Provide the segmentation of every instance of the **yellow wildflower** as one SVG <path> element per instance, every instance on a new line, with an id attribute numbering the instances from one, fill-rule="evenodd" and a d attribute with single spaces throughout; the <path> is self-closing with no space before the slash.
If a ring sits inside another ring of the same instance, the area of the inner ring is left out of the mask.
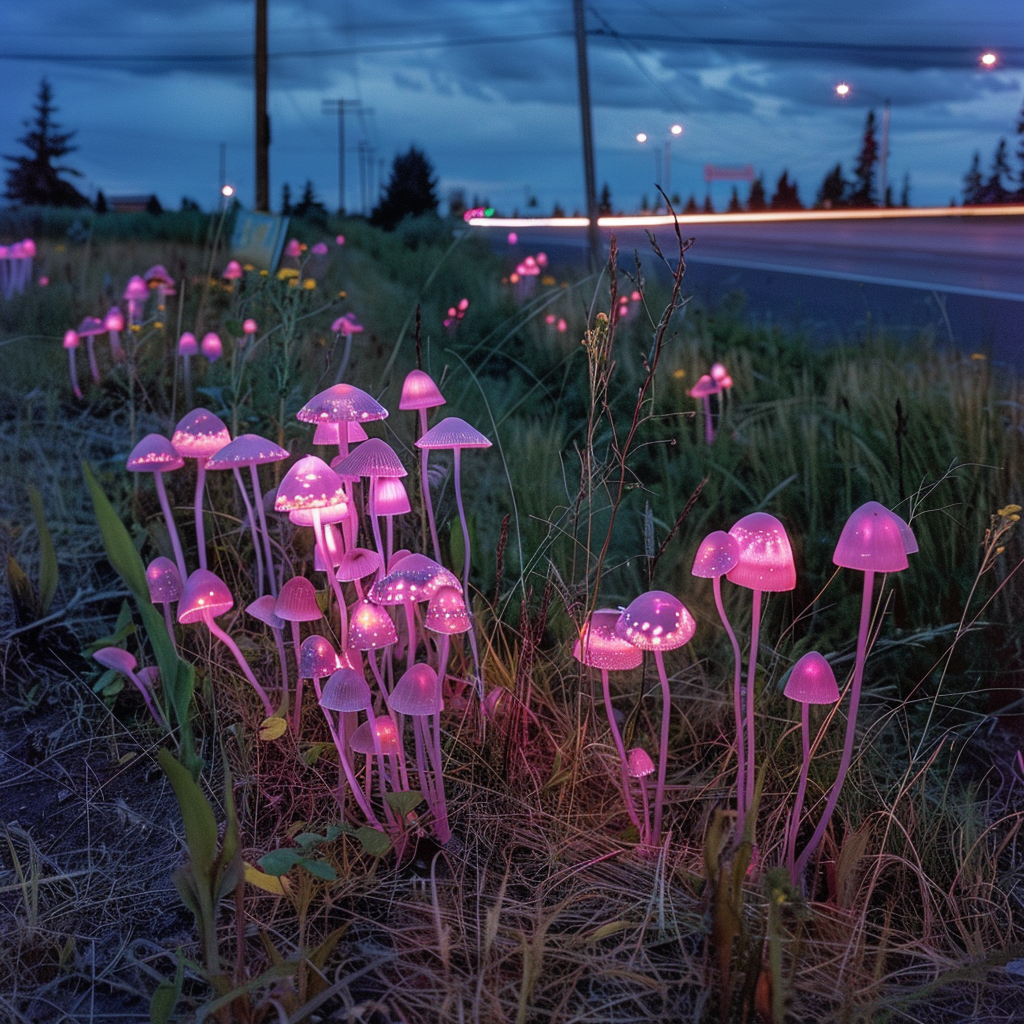
<path id="1" fill-rule="evenodd" d="M 317 286 L 315 279 L 311 278 L 305 278 L 302 283 L 302 287 L 306 290 L 314 290 Z"/>

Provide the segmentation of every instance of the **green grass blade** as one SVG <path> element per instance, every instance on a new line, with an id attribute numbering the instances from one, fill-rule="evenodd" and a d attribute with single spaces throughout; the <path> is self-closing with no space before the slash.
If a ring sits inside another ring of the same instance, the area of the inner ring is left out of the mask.
<path id="1" fill-rule="evenodd" d="M 48 612 L 57 588 L 58 580 L 58 565 L 52 538 L 46 521 L 41 494 L 35 487 L 30 485 L 27 489 L 35 518 L 40 548 L 40 564 L 39 595 L 41 608 L 44 615 Z"/>

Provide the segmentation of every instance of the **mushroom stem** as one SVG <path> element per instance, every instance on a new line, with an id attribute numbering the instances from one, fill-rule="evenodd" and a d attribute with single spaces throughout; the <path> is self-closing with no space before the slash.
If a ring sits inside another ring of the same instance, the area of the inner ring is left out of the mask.
<path id="1" fill-rule="evenodd" d="M 703 403 L 705 419 L 705 438 L 708 445 L 712 445 L 714 438 L 714 431 L 712 423 L 710 404 L 710 395 L 704 395 L 702 399 Z"/>
<path id="2" fill-rule="evenodd" d="M 447 810 L 443 774 L 443 762 L 440 741 L 440 713 L 436 712 L 432 717 L 431 734 L 432 745 L 428 748 L 433 767 L 436 805 L 433 809 L 435 818 L 435 829 L 438 839 L 442 844 L 447 843 L 451 836 L 447 815 Z"/>
<path id="3" fill-rule="evenodd" d="M 267 525 L 262 492 L 260 486 L 258 473 L 256 465 L 252 463 L 250 470 L 254 493 L 254 500 L 262 535 L 264 556 L 271 595 L 276 598 L 278 591 L 276 575 L 274 568 L 272 549 Z"/>
<path id="4" fill-rule="evenodd" d="M 386 553 L 381 537 L 379 519 L 377 515 L 375 494 L 378 477 L 369 477 L 368 489 L 369 493 L 369 511 L 373 536 L 376 549 L 381 559 L 381 563 L 376 579 L 382 578 L 387 573 L 387 560 Z"/>
<path id="5" fill-rule="evenodd" d="M 622 738 L 615 719 L 610 693 L 609 669 L 601 668 L 603 698 L 611 735 L 619 758 L 620 781 L 627 812 L 632 823 L 639 829 L 640 824 L 630 791 L 627 758 Z"/>
<path id="6" fill-rule="evenodd" d="M 754 697 L 761 611 L 762 591 L 753 589 L 751 636 L 747 677 L 746 708 L 746 741 L 747 745 L 746 756 L 745 804 L 747 812 L 752 809 L 754 797 L 755 767 Z"/>
<path id="7" fill-rule="evenodd" d="M 669 732 L 671 709 L 671 695 L 663 658 L 663 651 L 655 649 L 654 655 L 661 685 L 662 701 L 662 717 L 659 747 L 658 774 L 655 797 L 652 845 L 656 846 L 660 844 L 664 794 L 667 768 Z"/>
<path id="8" fill-rule="evenodd" d="M 94 337 L 90 334 L 87 338 L 88 358 L 91 374 L 95 383 L 100 383 L 100 376 L 95 352 Z"/>
<path id="9" fill-rule="evenodd" d="M 247 493 L 240 470 L 237 466 L 233 466 L 233 472 L 246 510 L 252 538 L 257 569 L 257 595 L 262 596 L 264 592 L 264 573 L 263 560 L 260 548 L 260 539 L 258 533 L 256 515 Z"/>
<path id="10" fill-rule="evenodd" d="M 734 659 L 734 674 L 733 693 L 736 736 L 737 776 L 736 790 L 737 808 L 736 835 L 742 835 L 744 827 L 746 807 L 745 784 L 745 745 L 743 731 L 743 719 L 741 685 L 742 669 L 741 652 L 737 638 L 725 611 L 721 591 L 721 577 L 717 576 L 713 578 L 713 589 L 716 607 L 733 649 Z"/>
<path id="11" fill-rule="evenodd" d="M 299 672 L 301 643 L 300 638 L 300 628 L 297 621 L 292 621 L 291 628 L 297 673 L 295 696 L 295 706 L 292 713 L 292 720 L 291 725 L 293 734 L 298 735 L 300 722 L 303 690 L 303 681 Z"/>
<path id="12" fill-rule="evenodd" d="M 640 785 L 644 818 L 643 825 L 640 830 L 641 834 L 641 845 L 651 845 L 651 823 L 647 779 L 645 775 L 639 779 Z"/>
<path id="13" fill-rule="evenodd" d="M 425 448 L 420 452 L 421 476 L 421 489 L 424 505 L 426 511 L 434 553 L 435 560 L 441 562 L 440 547 L 429 484 L 428 467 L 429 449 Z M 427 432 L 427 412 L 426 408 L 420 408 L 419 413 L 420 437 Z"/>
<path id="14" fill-rule="evenodd" d="M 470 541 L 461 492 L 460 458 L 461 448 L 454 447 L 454 479 L 456 500 L 464 542 L 463 594 L 467 609 L 471 609 L 468 587 L 470 564 Z M 480 662 L 471 610 L 469 616 L 470 627 L 468 633 L 479 699 L 482 706 L 484 698 L 483 681 L 480 669 Z M 481 717 L 481 729 L 485 720 Z"/>
<path id="15" fill-rule="evenodd" d="M 178 570 L 182 580 L 187 579 L 188 574 L 182 548 L 163 480 L 160 471 L 153 474 L 156 489 L 170 538 Z"/>
<path id="16" fill-rule="evenodd" d="M 312 519 L 315 538 L 320 554 L 338 606 L 340 648 L 343 653 L 347 650 L 347 620 L 346 605 L 339 582 L 333 569 L 331 556 L 326 543 L 319 509 L 315 507 L 312 511 Z"/>
<path id="17" fill-rule="evenodd" d="M 274 712 L 273 706 L 267 694 L 254 675 L 244 656 L 231 637 L 215 623 L 211 616 L 203 619 L 211 633 L 224 643 L 232 653 L 250 684 L 256 691 L 264 705 L 268 717 L 272 716 Z"/>
<path id="18" fill-rule="evenodd" d="M 786 846 L 787 858 L 787 865 L 792 879 L 795 879 L 795 847 L 803 806 L 808 778 L 810 756 L 809 723 L 809 704 L 805 702 L 801 704 L 802 764 L 796 797 L 790 820 L 788 825 Z"/>
<path id="19" fill-rule="evenodd" d="M 865 575 L 855 663 L 850 689 L 850 700 L 843 751 L 836 779 L 830 792 L 822 817 L 808 843 L 795 863 L 796 874 L 802 873 L 810 857 L 819 844 L 833 813 L 844 781 L 851 762 L 856 729 L 856 722 L 867 650 L 867 642 L 873 591 L 874 570 L 866 570 Z"/>
<path id="20" fill-rule="evenodd" d="M 205 480 L 205 466 L 207 459 L 204 455 L 197 458 L 197 475 L 194 505 L 194 515 L 197 539 L 198 553 L 200 569 L 207 569 L 207 559 L 205 543 L 205 531 L 202 505 Z"/>
<path id="21" fill-rule="evenodd" d="M 83 395 L 79 385 L 77 377 L 75 348 L 68 348 L 70 375 L 74 393 L 77 399 L 81 400 Z"/>

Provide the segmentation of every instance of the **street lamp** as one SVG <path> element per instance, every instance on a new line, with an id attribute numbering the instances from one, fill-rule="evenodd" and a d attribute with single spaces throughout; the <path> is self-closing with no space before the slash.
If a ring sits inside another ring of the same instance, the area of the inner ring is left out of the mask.
<path id="1" fill-rule="evenodd" d="M 998 57 L 994 52 L 986 51 L 979 57 L 979 61 L 982 66 L 987 69 L 993 68 L 998 62 Z"/>
<path id="2" fill-rule="evenodd" d="M 883 98 L 875 94 L 862 90 L 866 96 L 872 96 L 883 101 L 882 125 L 881 130 L 881 143 L 879 156 L 880 182 L 880 205 L 885 205 L 888 186 L 887 170 L 889 149 L 890 114 L 891 104 L 889 98 Z M 835 94 L 844 100 L 851 95 L 851 88 L 848 83 L 842 82 L 835 86 Z"/>
<path id="3" fill-rule="evenodd" d="M 667 196 L 671 188 L 671 140 L 669 137 L 664 143 L 663 153 L 655 150 L 655 183 L 664 190 Z M 670 137 L 677 137 L 683 134 L 683 125 L 674 122 L 669 129 Z M 646 132 L 639 132 L 635 137 L 637 142 L 643 145 L 650 139 Z"/>

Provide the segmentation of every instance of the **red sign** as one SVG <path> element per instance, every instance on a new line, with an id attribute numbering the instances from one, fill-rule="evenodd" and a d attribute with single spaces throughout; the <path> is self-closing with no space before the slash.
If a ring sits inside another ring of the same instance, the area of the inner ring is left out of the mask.
<path id="1" fill-rule="evenodd" d="M 706 164 L 704 170 L 704 177 L 706 184 L 716 180 L 752 182 L 755 177 L 754 166 L 750 164 L 739 166 L 723 166 Z"/>

